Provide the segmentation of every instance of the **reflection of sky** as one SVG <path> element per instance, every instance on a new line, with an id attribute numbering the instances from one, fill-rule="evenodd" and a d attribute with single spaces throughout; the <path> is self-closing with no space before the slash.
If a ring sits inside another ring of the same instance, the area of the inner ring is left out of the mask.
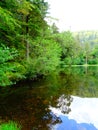
<path id="1" fill-rule="evenodd" d="M 63 122 L 62 124 L 59 124 L 54 127 L 57 127 L 56 130 L 61 130 L 59 129 L 63 130 L 61 129 L 65 130 L 64 129 L 66 126 L 66 130 L 98 130 L 98 98 L 83 98 L 72 96 L 73 97 L 73 101 L 70 106 L 71 110 L 71 111 L 68 115 L 66 114 L 61 113 L 60 109 L 58 107 L 58 109 L 51 107 L 50 108 L 54 114 L 55 114 L 60 117 L 61 117 L 61 118 Z"/>
<path id="2" fill-rule="evenodd" d="M 72 119 L 68 119 L 68 117 L 66 116 L 61 115 L 60 117 L 63 122 L 61 122 L 63 123 L 58 125 L 57 123 L 57 125 L 53 127 L 53 129 L 58 130 L 98 130 L 93 124 L 83 123 L 78 123 L 74 120 Z"/>

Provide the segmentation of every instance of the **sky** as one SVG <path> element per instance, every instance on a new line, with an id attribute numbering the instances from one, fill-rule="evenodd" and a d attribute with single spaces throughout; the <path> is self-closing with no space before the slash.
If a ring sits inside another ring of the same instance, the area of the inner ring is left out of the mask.
<path id="1" fill-rule="evenodd" d="M 48 0 L 50 10 L 49 8 L 50 15 L 49 13 L 49 15 L 53 17 L 58 19 L 58 21 L 55 21 L 57 26 L 58 26 L 61 31 L 69 30 L 72 31 L 90 30 L 98 30 L 98 0 Z"/>

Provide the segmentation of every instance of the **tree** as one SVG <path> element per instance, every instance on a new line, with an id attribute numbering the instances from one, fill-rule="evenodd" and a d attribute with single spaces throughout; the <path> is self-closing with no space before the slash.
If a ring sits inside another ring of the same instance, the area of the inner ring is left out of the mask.
<path id="1" fill-rule="evenodd" d="M 58 28 L 55 24 L 54 22 L 51 27 L 51 30 L 53 34 L 55 34 L 59 33 L 59 29 Z"/>
<path id="2" fill-rule="evenodd" d="M 89 44 L 90 43 L 85 43 L 84 50 L 85 63 L 87 66 L 90 55 L 91 51 Z"/>
<path id="3" fill-rule="evenodd" d="M 3 69 L 1 66 L 2 74 L 3 72 L 6 76 L 9 81 L 9 82 L 15 78 L 16 76 L 16 80 L 19 79 L 24 78 L 28 70 L 25 70 L 25 64 L 26 58 L 28 62 L 29 60 L 27 59 L 36 59 L 34 58 L 32 53 L 36 52 L 35 51 L 33 47 L 34 46 L 33 44 L 39 36 L 42 37 L 42 30 L 46 30 L 48 27 L 46 21 L 44 20 L 47 10 L 48 6 L 46 1 L 42 0 L 33 0 L 35 1 L 27 0 L 23 0 L 19 1 L 15 0 L 6 0 L 0 2 L 0 33 L 0 47 L 5 44 L 5 48 L 9 48 L 9 54 L 6 55 L 6 58 L 8 58 L 13 48 L 18 52 L 18 57 L 15 58 L 14 55 L 12 60 L 8 60 L 3 63 L 2 62 Z M 6 52 L 6 49 L 1 49 L 2 52 L 1 59 L 4 60 L 4 55 L 3 51 Z M 6 64 L 10 64 L 7 68 L 4 64 Z M 18 72 L 19 68 L 21 68 L 21 70 L 19 74 Z M 36 65 L 34 69 L 38 68 L 37 67 Z M 2 80 L 4 78 L 5 79 L 3 74 Z M 11 67 L 11 71 L 10 69 L 10 65 Z M 21 72 L 22 70 L 25 72 Z M 7 85 L 6 81 L 5 84 L 6 85 Z M 30 63 L 31 65 L 33 64 L 31 63 Z M 16 66 L 16 67 L 14 66 L 15 64 Z M 7 70 L 6 72 L 4 71 Z M 4 73 L 6 73 L 7 71 L 7 74 Z M 44 36 L 44 33 L 43 34 Z M 33 65 L 34 67 L 34 64 Z M 37 74 L 37 71 L 36 72 Z"/>
<path id="4" fill-rule="evenodd" d="M 60 61 L 61 49 L 59 45 L 52 39 L 50 39 L 50 37 L 45 35 L 42 39 L 42 37 L 38 37 L 34 42 L 33 40 L 32 52 L 33 52 L 31 56 L 32 57 L 34 58 L 30 60 L 32 61 L 30 62 L 32 62 L 28 68 L 28 74 L 26 74 L 30 76 L 31 79 L 32 77 L 32 75 L 36 77 L 36 74 L 41 75 L 39 74 L 44 75 L 46 75 L 56 70 L 59 65 L 60 65 Z"/>
<path id="5" fill-rule="evenodd" d="M 76 57 L 78 53 L 77 49 L 79 46 L 78 47 L 77 43 L 74 38 L 71 32 L 67 31 L 69 32 L 64 32 L 60 33 L 59 37 L 60 41 L 59 39 L 60 43 L 58 44 L 60 44 L 62 51 L 61 57 L 62 63 L 66 65 L 67 64 L 71 65 L 73 61 L 74 57 Z"/>
<path id="6" fill-rule="evenodd" d="M 91 61 L 90 59 L 89 64 L 98 64 L 98 45 L 96 45 L 93 49 L 91 53 Z"/>

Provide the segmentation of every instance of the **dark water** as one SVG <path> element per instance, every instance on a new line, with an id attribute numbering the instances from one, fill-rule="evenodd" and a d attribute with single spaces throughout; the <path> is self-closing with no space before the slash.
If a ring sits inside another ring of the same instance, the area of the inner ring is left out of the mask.
<path id="1" fill-rule="evenodd" d="M 98 130 L 98 67 L 91 67 L 87 68 L 79 67 L 75 67 L 70 69 L 68 68 L 65 69 L 64 73 L 57 75 L 52 74 L 52 76 L 47 77 L 47 78 L 40 81 L 34 82 L 23 83 L 18 85 L 14 87 L 2 88 L 0 90 L 0 124 L 10 121 L 16 122 L 17 124 L 21 125 L 21 130 Z"/>

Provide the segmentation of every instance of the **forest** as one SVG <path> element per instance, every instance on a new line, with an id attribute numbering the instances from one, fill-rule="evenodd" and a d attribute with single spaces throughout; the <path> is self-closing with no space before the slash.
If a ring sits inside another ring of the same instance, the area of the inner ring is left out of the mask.
<path id="1" fill-rule="evenodd" d="M 71 32 L 67 30 L 63 31 L 64 32 L 59 32 L 59 30 L 55 23 L 51 24 L 50 26 L 46 20 L 49 13 L 48 11 L 49 7 L 48 3 L 44 0 L 1 0 L 0 3 L 0 86 L 6 86 L 14 84 L 19 81 L 29 79 L 33 80 L 38 78 L 39 77 L 44 75 L 45 76 L 49 75 L 49 74 L 67 66 L 78 65 L 97 65 L 98 63 L 98 31 L 89 31 Z"/>

